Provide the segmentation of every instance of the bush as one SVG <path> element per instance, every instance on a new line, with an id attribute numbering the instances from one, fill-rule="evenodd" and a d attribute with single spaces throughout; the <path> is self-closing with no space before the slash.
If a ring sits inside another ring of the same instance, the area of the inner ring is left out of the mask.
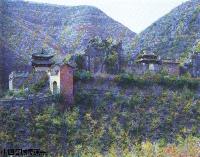
<path id="1" fill-rule="evenodd" d="M 83 81 L 91 80 L 93 77 L 92 78 L 92 73 L 89 71 L 83 70 L 79 70 L 81 71 L 76 71 L 74 76 L 76 81 L 80 80 Z"/>
<path id="2" fill-rule="evenodd" d="M 45 87 L 46 83 L 47 80 L 45 79 L 43 79 L 41 80 L 35 84 L 30 87 L 30 91 L 33 93 L 37 93 L 43 89 Z"/>
<path id="3" fill-rule="evenodd" d="M 79 70 L 84 69 L 85 63 L 85 59 L 83 55 L 79 54 L 75 57 L 75 62 L 77 66 L 77 67 Z"/>
<path id="4" fill-rule="evenodd" d="M 144 75 L 140 77 L 136 76 L 132 75 L 134 74 L 129 74 L 125 73 L 123 74 L 117 75 L 114 80 L 122 85 L 127 85 L 125 86 L 134 85 L 140 87 L 147 86 L 151 85 L 156 84 L 168 87 L 177 88 L 182 88 L 186 87 L 190 89 L 194 89 L 198 88 L 200 81 L 195 79 L 190 78 L 182 76 L 183 77 L 168 76 L 164 74 L 157 74 L 153 75 L 149 74 L 150 75 Z"/>
<path id="5" fill-rule="evenodd" d="M 4 96 L 5 98 L 10 97 L 25 97 L 27 95 L 22 87 L 21 89 L 20 89 L 17 91 L 10 91 L 10 90 L 5 93 Z"/>

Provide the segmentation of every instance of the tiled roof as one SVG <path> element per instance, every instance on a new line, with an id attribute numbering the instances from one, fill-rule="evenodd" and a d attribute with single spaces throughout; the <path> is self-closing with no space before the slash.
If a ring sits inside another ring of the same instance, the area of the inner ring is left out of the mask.
<path id="1" fill-rule="evenodd" d="M 54 62 L 50 60 L 32 60 L 32 65 L 50 65 L 54 64 Z"/>
<path id="2" fill-rule="evenodd" d="M 40 52 L 38 52 L 31 55 L 34 57 L 42 57 L 47 58 L 51 58 L 55 55 L 52 53 L 48 53 L 47 51 L 43 50 Z"/>

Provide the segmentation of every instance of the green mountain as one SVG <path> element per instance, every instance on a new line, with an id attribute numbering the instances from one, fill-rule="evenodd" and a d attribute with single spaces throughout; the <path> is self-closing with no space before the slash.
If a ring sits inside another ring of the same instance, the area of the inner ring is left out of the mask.
<path id="1" fill-rule="evenodd" d="M 32 53 L 40 51 L 42 47 L 50 51 L 56 52 L 58 57 L 60 55 L 62 59 L 66 54 L 83 51 L 86 47 L 90 39 L 96 36 L 103 38 L 112 38 L 112 40 L 118 41 L 122 40 L 124 49 L 129 50 L 131 41 L 135 37 L 135 33 L 130 30 L 118 22 L 115 21 L 100 10 L 94 7 L 88 6 L 77 6 L 71 7 L 42 4 L 37 4 L 28 2 L 16 1 L 1 1 L 0 10 L 1 31 L 0 35 L 1 47 L 1 51 L 4 52 L 4 61 L 0 60 L 4 66 L 6 77 L 8 77 L 8 73 L 15 69 L 30 64 L 30 57 Z"/>
<path id="2" fill-rule="evenodd" d="M 186 2 L 174 9 L 169 13 L 154 23 L 141 33 L 139 34 L 134 43 L 134 47 L 136 52 L 140 52 L 145 49 L 149 51 L 152 51 L 162 56 L 163 57 L 170 57 L 177 58 L 181 57 L 183 58 L 187 58 L 189 53 L 191 53 L 198 40 L 200 39 L 200 0 L 193 0 Z"/>

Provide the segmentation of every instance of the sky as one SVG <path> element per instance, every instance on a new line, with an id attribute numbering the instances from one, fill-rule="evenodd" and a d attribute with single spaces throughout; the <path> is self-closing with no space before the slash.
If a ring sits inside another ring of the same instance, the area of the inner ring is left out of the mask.
<path id="1" fill-rule="evenodd" d="M 95 6 L 104 11 L 107 15 L 111 17 L 115 20 L 121 23 L 126 26 L 133 31 L 137 33 L 139 33 L 149 26 L 154 22 L 172 10 L 172 9 L 189 0 L 24 0 L 27 1 L 32 1 L 42 3 L 47 3 L 61 5 L 73 6 L 80 5 L 90 5 Z"/>

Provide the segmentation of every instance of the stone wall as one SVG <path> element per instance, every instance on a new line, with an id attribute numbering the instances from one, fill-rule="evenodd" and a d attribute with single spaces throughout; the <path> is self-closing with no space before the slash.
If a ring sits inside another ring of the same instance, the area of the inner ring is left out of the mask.
<path id="1" fill-rule="evenodd" d="M 200 77 L 200 53 L 196 53 L 198 54 L 194 54 L 192 57 L 192 76 L 195 77 Z"/>
<path id="2" fill-rule="evenodd" d="M 156 83 L 152 85 L 146 86 L 138 86 L 134 85 L 124 86 L 119 84 L 118 82 L 114 81 L 114 75 L 110 75 L 105 76 L 98 76 L 94 78 L 92 79 L 94 80 L 84 81 L 80 81 L 76 82 L 74 89 L 74 92 L 77 93 L 84 91 L 92 95 L 98 95 L 102 96 L 108 93 L 113 93 L 111 94 L 117 95 L 130 96 L 139 92 L 143 93 L 145 95 L 149 95 L 149 93 L 153 93 L 158 96 L 164 91 L 167 89 L 167 90 L 172 91 L 182 92 L 183 89 L 181 87 L 180 89 L 171 87 L 166 87 L 156 84 Z M 200 97 L 200 84 L 199 86 L 194 92 L 196 96 Z"/>
<path id="3" fill-rule="evenodd" d="M 3 47 L 3 42 L 4 41 L 0 40 L 0 97 L 2 95 L 3 91 L 3 84 L 4 78 L 3 80 L 4 72 L 4 67 L 3 69 L 4 65 L 4 58 L 3 60 L 4 56 Z M 3 12 L 4 8 L 4 0 L 1 0 L 0 3 L 0 12 Z M 2 34 L 2 22 L 0 19 L 0 32 L 1 30 L 0 34 Z"/>
<path id="4" fill-rule="evenodd" d="M 4 72 L 3 72 L 3 52 L 2 52 L 1 43 L 0 43 L 0 96 L 2 95 L 3 92 L 3 82 L 4 82 L 4 79 L 3 80 Z M 1 41 L 0 41 L 1 42 Z"/>
<path id="5" fill-rule="evenodd" d="M 52 104 L 54 100 L 52 96 L 42 96 L 44 97 L 40 96 L 42 97 L 34 97 L 22 98 L 4 99 L 0 99 L 0 105 L 6 106 L 9 107 L 19 107 L 17 106 L 28 108 L 32 106 L 33 105 L 35 105 L 39 107 L 44 107 L 46 105 L 52 105 Z"/>

